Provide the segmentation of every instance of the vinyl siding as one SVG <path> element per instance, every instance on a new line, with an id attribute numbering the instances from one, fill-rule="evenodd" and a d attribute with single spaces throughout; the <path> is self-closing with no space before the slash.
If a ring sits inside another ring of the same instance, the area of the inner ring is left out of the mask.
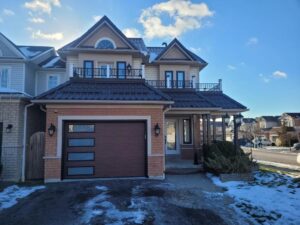
<path id="1" fill-rule="evenodd" d="M 159 80 L 159 71 L 157 66 L 145 66 L 145 76 L 147 80 Z"/>
<path id="2" fill-rule="evenodd" d="M 36 78 L 37 85 L 36 86 L 36 95 L 38 95 L 48 90 L 48 86 L 47 81 L 48 83 L 47 76 L 50 75 L 58 75 L 59 77 L 59 84 L 66 82 L 69 78 L 68 74 L 66 72 L 56 71 L 38 71 L 36 74 L 37 77 Z"/>
<path id="3" fill-rule="evenodd" d="M 0 39 L 0 49 L 2 53 L 2 56 L 5 57 L 15 57 L 20 58 L 20 56 L 19 56 L 14 52 Z M 1 59 L 1 55 L 0 57 Z"/>
<path id="4" fill-rule="evenodd" d="M 25 64 L 23 63 L 0 63 L 0 68 L 2 67 L 6 67 L 10 68 L 9 80 L 9 84 L 8 87 L 15 90 L 20 92 L 24 92 L 24 82 L 25 78 L 24 76 Z"/>

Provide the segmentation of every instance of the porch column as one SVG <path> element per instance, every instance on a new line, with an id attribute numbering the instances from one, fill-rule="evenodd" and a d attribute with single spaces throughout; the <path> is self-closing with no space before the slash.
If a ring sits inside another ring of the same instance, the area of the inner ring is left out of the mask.
<path id="1" fill-rule="evenodd" d="M 214 142 L 216 139 L 216 118 L 214 115 L 212 119 L 213 123 L 213 138 L 212 138 Z"/>
<path id="2" fill-rule="evenodd" d="M 211 144 L 211 115 L 209 114 L 207 114 L 207 143 L 210 144 Z"/>
<path id="3" fill-rule="evenodd" d="M 226 132 L 225 119 L 223 115 L 222 118 L 222 140 L 225 141 L 226 141 Z"/>
<path id="4" fill-rule="evenodd" d="M 200 147 L 200 130 L 199 117 L 198 115 L 194 115 L 192 116 L 193 120 L 193 139 L 194 147 L 193 145 L 194 153 L 194 163 L 195 165 L 199 164 L 198 160 Z"/>
<path id="5" fill-rule="evenodd" d="M 206 145 L 207 143 L 207 127 L 206 114 L 203 114 L 202 117 L 203 134 L 203 144 Z"/>

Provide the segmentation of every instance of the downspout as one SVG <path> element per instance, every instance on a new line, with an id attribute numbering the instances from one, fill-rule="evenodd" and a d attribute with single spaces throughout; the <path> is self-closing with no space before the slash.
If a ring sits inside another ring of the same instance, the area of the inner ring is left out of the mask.
<path id="1" fill-rule="evenodd" d="M 24 119 L 24 123 L 23 138 L 23 142 L 22 159 L 22 175 L 21 179 L 23 183 L 25 180 L 25 173 L 26 157 L 26 146 L 27 130 L 27 120 L 28 108 L 34 105 L 34 103 L 31 103 L 25 106 Z"/>

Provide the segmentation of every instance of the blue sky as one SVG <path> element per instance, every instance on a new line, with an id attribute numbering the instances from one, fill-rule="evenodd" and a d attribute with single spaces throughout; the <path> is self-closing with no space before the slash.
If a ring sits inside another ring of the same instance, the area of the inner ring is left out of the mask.
<path id="1" fill-rule="evenodd" d="M 250 110 L 244 116 L 276 115 L 286 112 L 300 112 L 300 0 L 257 0 L 247 1 L 233 0 L 189 1 L 179 0 L 159 1 L 149 0 L 145 1 L 135 0 L 88 0 L 11 0 L 9 1 L 0 1 L 0 31 L 17 44 L 36 45 L 49 45 L 58 48 L 71 41 L 83 33 L 102 16 L 106 15 L 122 30 L 131 35 L 136 35 L 144 37 L 147 44 L 161 46 L 161 42 L 170 42 L 175 35 L 187 47 L 196 53 L 210 64 L 200 74 L 201 82 L 216 82 L 219 78 L 223 79 L 223 89 L 225 93 L 247 106 Z"/>

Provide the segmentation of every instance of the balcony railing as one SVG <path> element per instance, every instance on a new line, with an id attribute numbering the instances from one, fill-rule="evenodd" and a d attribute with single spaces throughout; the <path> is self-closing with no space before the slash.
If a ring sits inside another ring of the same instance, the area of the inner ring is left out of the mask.
<path id="1" fill-rule="evenodd" d="M 80 68 L 77 67 L 73 68 L 73 76 L 75 77 L 88 78 L 106 78 L 131 79 L 142 78 L 142 69 L 130 69 L 106 68 Z"/>
<path id="2" fill-rule="evenodd" d="M 186 88 L 195 89 L 198 91 L 222 91 L 222 82 L 220 79 L 218 83 L 195 83 L 194 81 L 190 80 L 181 81 L 167 80 L 146 80 L 147 83 L 152 86 L 156 88 L 163 89 L 167 88 L 172 89 L 181 89 Z"/>

